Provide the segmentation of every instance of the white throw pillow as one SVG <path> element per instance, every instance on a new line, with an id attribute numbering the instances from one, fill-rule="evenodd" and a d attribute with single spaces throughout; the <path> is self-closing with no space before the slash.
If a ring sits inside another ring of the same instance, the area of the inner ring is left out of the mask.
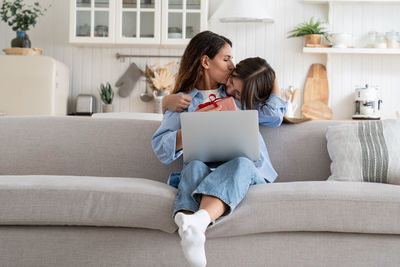
<path id="1" fill-rule="evenodd" d="M 342 125 L 328 127 L 326 136 L 327 140 L 328 152 L 332 161 L 331 166 L 331 175 L 327 180 L 348 181 L 373 182 L 395 184 L 400 184 L 400 120 L 385 120 L 381 121 L 366 121 L 354 123 L 346 123 Z"/>

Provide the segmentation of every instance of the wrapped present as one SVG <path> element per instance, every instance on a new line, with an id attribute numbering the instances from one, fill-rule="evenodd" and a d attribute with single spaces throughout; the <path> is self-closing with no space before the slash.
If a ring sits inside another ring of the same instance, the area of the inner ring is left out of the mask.
<path id="1" fill-rule="evenodd" d="M 210 101 L 199 105 L 198 110 L 195 111 L 198 112 L 203 112 L 211 110 L 217 107 L 221 107 L 221 111 L 234 111 L 238 110 L 233 97 L 216 98 L 215 94 L 211 94 L 209 98 L 211 100 Z"/>

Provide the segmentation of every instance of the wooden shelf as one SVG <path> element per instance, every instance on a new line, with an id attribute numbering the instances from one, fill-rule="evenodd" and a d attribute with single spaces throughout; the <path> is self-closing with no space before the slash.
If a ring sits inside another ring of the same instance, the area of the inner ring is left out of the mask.
<path id="1" fill-rule="evenodd" d="M 395 49 L 391 48 L 379 49 L 381 48 L 312 48 L 304 47 L 303 49 L 303 53 L 328 54 L 373 54 L 386 55 L 384 54 L 391 55 L 396 55 L 396 54 L 400 55 L 400 49 L 398 48 Z"/>

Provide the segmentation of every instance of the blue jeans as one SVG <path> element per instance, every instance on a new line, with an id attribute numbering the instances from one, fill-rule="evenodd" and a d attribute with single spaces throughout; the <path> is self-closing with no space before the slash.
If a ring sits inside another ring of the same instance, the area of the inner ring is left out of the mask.
<path id="1" fill-rule="evenodd" d="M 203 162 L 196 160 L 190 162 L 182 170 L 174 207 L 173 217 L 179 210 L 184 210 L 196 212 L 199 208 L 202 196 L 203 195 L 215 196 L 226 204 L 228 208 L 222 216 L 230 214 L 244 198 L 248 190 L 251 185 L 269 183 L 261 174 L 252 161 L 244 157 L 238 157 L 220 165 L 213 171 Z"/>

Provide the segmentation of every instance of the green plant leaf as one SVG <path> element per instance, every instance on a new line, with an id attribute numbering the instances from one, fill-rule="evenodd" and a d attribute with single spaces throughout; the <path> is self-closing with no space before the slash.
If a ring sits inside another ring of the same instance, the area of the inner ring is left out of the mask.
<path id="1" fill-rule="evenodd" d="M 290 34 L 286 37 L 289 38 L 298 37 L 303 36 L 309 34 L 326 34 L 326 29 L 321 25 L 325 23 L 322 20 L 318 19 L 315 22 L 313 17 L 311 17 L 310 20 L 299 24 L 292 30 L 287 33 Z"/>

